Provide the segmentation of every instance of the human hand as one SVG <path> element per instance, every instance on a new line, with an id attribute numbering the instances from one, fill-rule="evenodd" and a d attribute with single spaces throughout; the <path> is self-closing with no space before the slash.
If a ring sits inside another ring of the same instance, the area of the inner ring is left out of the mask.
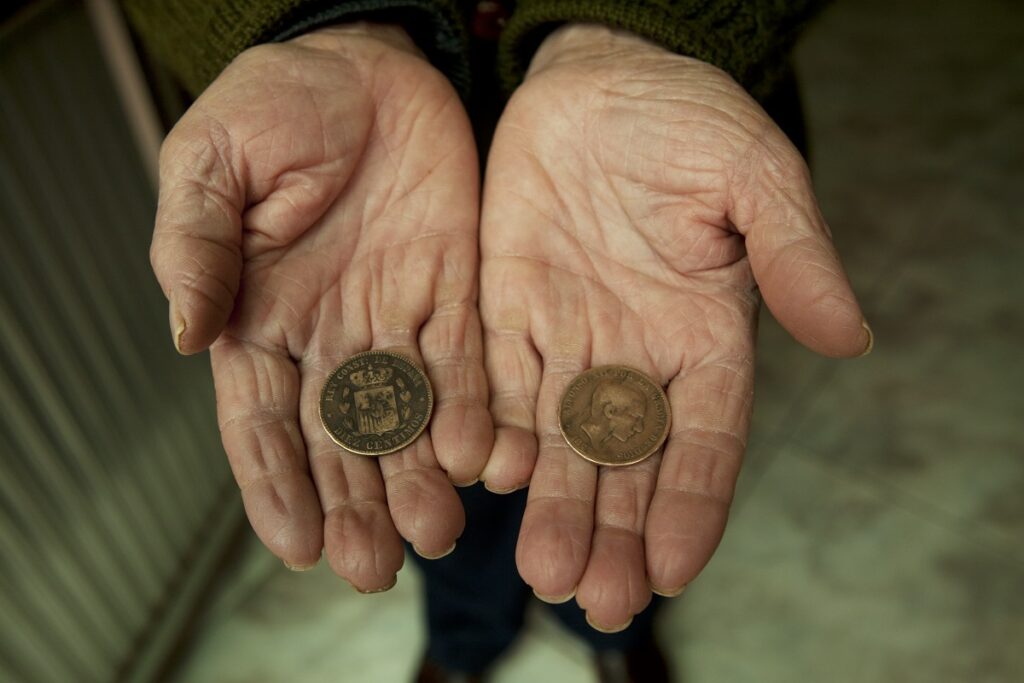
<path id="1" fill-rule="evenodd" d="M 562 27 L 546 39 L 498 125 L 487 168 L 481 230 L 482 264 L 481 304 L 495 433 L 494 452 L 481 478 L 495 491 L 531 485 L 516 554 L 520 574 L 544 600 L 563 601 L 574 595 L 593 626 L 618 631 L 658 593 L 675 595 L 703 569 L 721 538 L 744 450 L 751 415 L 758 288 L 775 316 L 797 340 L 827 357 L 853 357 L 868 350 L 871 338 L 816 203 L 805 163 L 786 137 L 747 93 L 723 72 L 703 62 L 673 54 L 636 37 L 596 26 Z M 619 363 L 637 368 L 667 387 L 673 422 L 664 453 L 625 468 L 599 468 L 572 453 L 558 431 L 557 406 L 566 384 L 586 367 Z"/>
<path id="2" fill-rule="evenodd" d="M 195 103 L 169 135 L 161 151 L 160 198 L 151 253 L 152 266 L 168 299 L 175 343 L 184 354 L 210 348 L 222 438 L 252 526 L 269 549 L 294 569 L 312 566 L 324 552 L 333 570 L 363 592 L 389 588 L 403 562 L 402 535 L 428 558 L 447 553 L 463 530 L 465 514 L 450 481 L 472 483 L 484 466 L 492 441 L 477 308 L 478 163 L 471 130 L 459 99 L 447 81 L 422 58 L 401 28 L 354 24 L 315 31 L 283 44 L 257 46 L 239 56 Z M 375 459 L 345 453 L 331 441 L 318 419 L 319 394 L 327 375 L 347 356 L 370 348 L 403 351 L 427 369 L 437 398 L 430 430 L 405 450 Z"/>

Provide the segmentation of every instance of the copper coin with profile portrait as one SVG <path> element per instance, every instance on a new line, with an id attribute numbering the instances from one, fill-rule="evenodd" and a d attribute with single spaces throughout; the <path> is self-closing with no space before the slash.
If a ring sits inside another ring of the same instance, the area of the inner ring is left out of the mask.
<path id="1" fill-rule="evenodd" d="M 591 368 L 576 376 L 568 386 L 561 399 L 558 416 L 560 431 L 571 448 L 582 457 L 599 465 L 622 466 L 640 462 L 656 452 L 667 438 L 670 425 L 670 415 L 667 397 L 662 387 L 640 371 L 622 365 L 610 365 Z"/>

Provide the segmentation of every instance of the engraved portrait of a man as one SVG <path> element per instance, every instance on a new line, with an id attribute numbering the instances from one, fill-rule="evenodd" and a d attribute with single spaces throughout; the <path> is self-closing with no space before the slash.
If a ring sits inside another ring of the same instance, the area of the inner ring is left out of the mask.
<path id="1" fill-rule="evenodd" d="M 644 417 L 646 410 L 646 399 L 641 392 L 611 381 L 603 381 L 596 387 L 592 396 L 589 418 L 580 425 L 594 446 L 601 446 L 612 437 L 624 443 L 644 429 Z"/>

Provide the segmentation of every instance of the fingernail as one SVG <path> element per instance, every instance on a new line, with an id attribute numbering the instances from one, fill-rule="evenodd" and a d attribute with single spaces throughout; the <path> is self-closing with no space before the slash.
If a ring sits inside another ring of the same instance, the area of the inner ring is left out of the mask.
<path id="1" fill-rule="evenodd" d="M 311 564 L 305 565 L 293 565 L 284 560 L 284 565 L 290 570 L 294 572 L 305 572 L 313 569 L 319 564 L 319 559 Z"/>
<path id="2" fill-rule="evenodd" d="M 362 589 L 356 588 L 357 592 L 364 594 L 373 594 L 385 592 L 391 589 L 396 585 L 397 581 L 397 574 L 389 584 L 383 587 L 374 589 Z"/>
<path id="3" fill-rule="evenodd" d="M 572 599 L 576 594 L 576 587 L 571 592 L 564 596 L 546 596 L 539 593 L 535 590 L 533 591 L 535 596 L 542 601 L 549 604 L 562 604 Z"/>
<path id="4" fill-rule="evenodd" d="M 480 481 L 479 478 L 474 478 L 471 480 L 460 482 L 453 479 L 449 476 L 449 479 L 454 487 L 465 488 L 473 485 Z"/>
<path id="5" fill-rule="evenodd" d="M 624 623 L 618 626 L 612 627 L 604 627 L 596 624 L 592 621 L 588 611 L 586 614 L 586 621 L 592 628 L 602 633 L 609 634 L 617 633 L 623 631 L 631 625 L 633 618 L 631 617 Z"/>
<path id="6" fill-rule="evenodd" d="M 497 488 L 491 487 L 485 480 L 484 486 L 487 490 L 493 493 L 500 495 L 505 495 L 525 488 L 528 484 L 517 485 L 510 488 Z"/>
<path id="7" fill-rule="evenodd" d="M 186 329 L 186 323 L 177 306 L 172 295 L 169 304 L 169 312 L 173 343 L 178 352 L 182 354 L 182 338 Z"/>
<path id="8" fill-rule="evenodd" d="M 866 356 L 872 352 L 874 344 L 874 337 L 873 332 L 871 328 L 865 320 L 862 324 L 868 335 L 868 341 L 865 350 L 861 353 L 859 357 L 863 357 Z"/>
<path id="9" fill-rule="evenodd" d="M 660 596 L 668 598 L 673 598 L 682 594 L 687 589 L 687 584 L 684 584 L 677 589 L 671 590 L 665 590 L 657 588 L 652 584 L 648 584 L 652 592 Z"/>
<path id="10" fill-rule="evenodd" d="M 452 553 L 456 547 L 456 543 L 453 543 L 449 548 L 439 554 L 432 555 L 424 552 L 413 543 L 413 547 L 416 553 L 425 559 L 432 560 L 440 559 Z"/>

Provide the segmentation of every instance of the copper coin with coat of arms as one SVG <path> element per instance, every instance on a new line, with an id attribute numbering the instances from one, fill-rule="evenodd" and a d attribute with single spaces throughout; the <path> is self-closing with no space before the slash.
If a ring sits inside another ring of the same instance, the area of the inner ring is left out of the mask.
<path id="1" fill-rule="evenodd" d="M 663 388 L 642 372 L 625 366 L 612 365 L 592 368 L 578 375 L 570 382 L 561 399 L 558 414 L 559 428 L 568 445 L 582 457 L 598 465 L 617 466 L 629 465 L 642 461 L 657 451 L 667 438 L 670 424 L 669 404 Z"/>
<path id="2" fill-rule="evenodd" d="M 427 375 L 406 356 L 388 351 L 367 351 L 350 356 L 328 376 L 322 391 L 320 401 L 320 415 L 323 426 L 333 440 L 344 449 L 360 455 L 379 456 L 395 452 L 414 442 L 429 423 L 433 407 L 432 389 Z"/>

